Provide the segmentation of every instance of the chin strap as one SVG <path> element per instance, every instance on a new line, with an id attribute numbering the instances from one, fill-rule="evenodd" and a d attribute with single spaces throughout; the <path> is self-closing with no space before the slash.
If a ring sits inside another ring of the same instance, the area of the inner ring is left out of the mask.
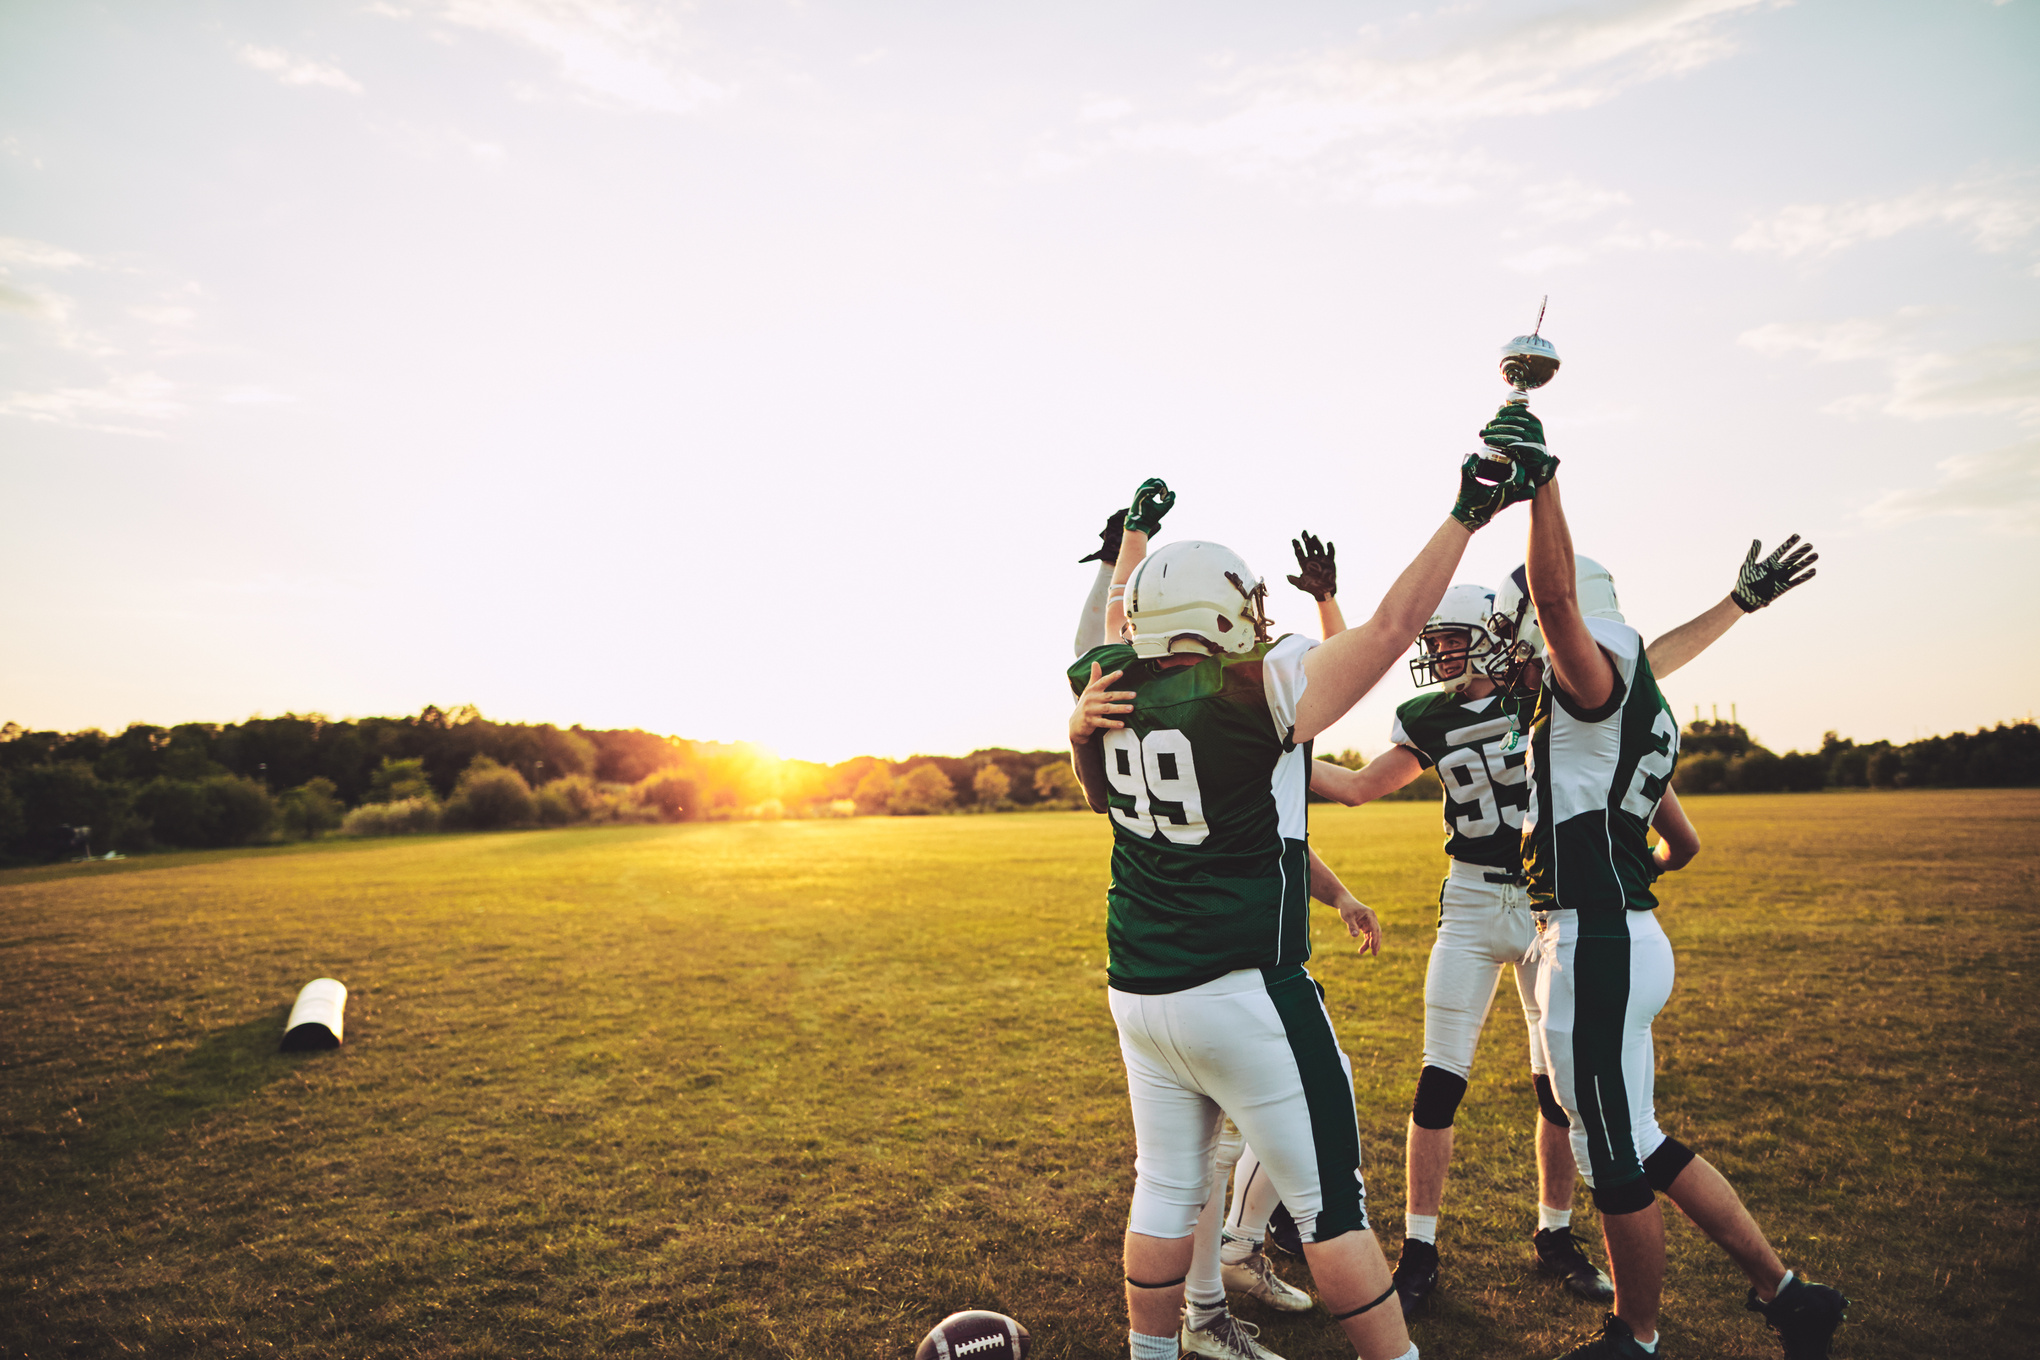
<path id="1" fill-rule="evenodd" d="M 1381 1305 L 1395 1295 L 1396 1289 L 1392 1282 L 1388 1290 L 1371 1302 L 1347 1312 L 1333 1314 L 1332 1318 L 1336 1321 L 1343 1321 L 1364 1314 Z"/>

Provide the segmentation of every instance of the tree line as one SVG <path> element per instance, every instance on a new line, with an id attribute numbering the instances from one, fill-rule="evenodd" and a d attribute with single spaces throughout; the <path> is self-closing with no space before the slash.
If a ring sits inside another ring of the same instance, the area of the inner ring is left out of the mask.
<path id="1" fill-rule="evenodd" d="M 353 835 L 594 823 L 972 813 L 1081 807 L 1082 798 L 1063 752 L 986 748 L 961 757 L 914 756 L 900 762 L 864 755 L 834 765 L 778 758 L 750 744 L 703 742 L 645 732 L 492 722 L 473 708 L 428 709 L 409 717 L 333 721 L 316 714 L 253 719 L 237 724 L 132 725 L 121 733 L 28 731 L 11 722 L 0 728 L 0 861 L 17 863 L 174 848 L 210 848 L 341 833 Z M 1686 728 L 1674 783 L 1681 793 L 1794 791 L 1823 789 L 2040 785 L 2040 730 L 2030 721 L 1907 743 L 1856 743 L 1829 732 L 1818 752 L 1771 753 L 1736 723 L 1695 721 Z M 1429 770 L 1394 798 L 1431 800 L 1441 791 Z M 1356 751 L 1327 757 L 1355 768 L 1365 762 Z"/>

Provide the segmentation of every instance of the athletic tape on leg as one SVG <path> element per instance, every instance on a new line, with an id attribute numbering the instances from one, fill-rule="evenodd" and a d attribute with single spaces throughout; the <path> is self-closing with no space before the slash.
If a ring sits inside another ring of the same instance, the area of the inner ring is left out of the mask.
<path id="1" fill-rule="evenodd" d="M 1387 1291 L 1371 1302 L 1348 1312 L 1332 1314 L 1333 1321 L 1343 1321 L 1364 1314 L 1379 1306 L 1395 1295 L 1396 1289 L 1392 1282 Z"/>

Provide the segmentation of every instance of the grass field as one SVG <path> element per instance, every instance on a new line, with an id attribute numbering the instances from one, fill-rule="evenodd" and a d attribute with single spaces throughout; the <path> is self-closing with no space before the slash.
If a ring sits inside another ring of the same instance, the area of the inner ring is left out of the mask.
<path id="1" fill-rule="evenodd" d="M 1082 813 L 540 832 L 350 844 L 0 873 L 0 1341 L 9 1355 L 905 1357 L 931 1321 L 961 1306 L 998 1307 L 1028 1323 L 1041 1357 L 1124 1355 L 1117 1255 L 1131 1177 L 1131 1130 L 1101 971 L 1106 825 Z M 1849 1357 L 2028 1355 L 2040 1330 L 2036 1290 L 2035 988 L 2040 791 L 1694 798 L 1688 806 L 1708 846 L 1664 891 L 1681 982 L 1658 1028 L 1662 1122 L 1733 1178 L 1789 1262 L 1844 1285 L 1857 1302 L 1836 1352 Z M 1389 925 L 1388 956 L 1360 961 L 1320 908 L 1317 971 L 1356 1067 L 1371 1203 L 1391 1255 L 1401 1223 L 1401 1130 L 1420 1059 L 1421 981 L 1442 864 L 1431 806 L 1316 810 L 1316 844 Z M 1444 1225 L 1445 1288 L 1414 1332 L 1428 1359 L 1547 1356 L 1596 1315 L 1530 1273 L 1533 1111 L 1519 1017 L 1503 995 L 1464 1106 Z M 1666 1356 L 1775 1355 L 1725 1262 L 1681 1221 L 1671 1226 Z M 345 1048 L 281 1056 L 275 1046 L 296 987 L 326 973 L 352 988 Z M 1287 1319 L 1242 1306 L 1287 1360 L 1352 1354 L 1322 1313 Z"/>

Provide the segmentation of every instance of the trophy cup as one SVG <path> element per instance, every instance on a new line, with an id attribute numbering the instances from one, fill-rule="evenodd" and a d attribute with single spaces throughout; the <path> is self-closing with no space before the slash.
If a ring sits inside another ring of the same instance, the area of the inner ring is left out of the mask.
<path id="1" fill-rule="evenodd" d="M 1527 404 L 1529 391 L 1542 387 L 1554 377 L 1560 366 L 1560 360 L 1554 345 L 1539 334 L 1549 296 L 1540 305 L 1539 317 L 1532 333 L 1515 337 L 1501 348 L 1500 371 L 1512 389 L 1503 404 Z M 1484 444 L 1480 452 L 1483 462 L 1476 474 L 1482 481 L 1499 482 L 1507 479 L 1514 465 L 1507 454 Z"/>

